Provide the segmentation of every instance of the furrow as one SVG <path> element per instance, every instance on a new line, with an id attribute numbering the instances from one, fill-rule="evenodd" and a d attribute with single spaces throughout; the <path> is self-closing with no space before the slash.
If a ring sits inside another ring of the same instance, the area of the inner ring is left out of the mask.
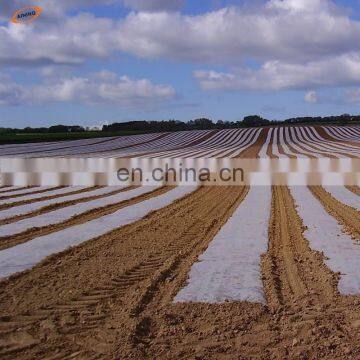
<path id="1" fill-rule="evenodd" d="M 294 202 L 287 187 L 273 187 L 272 204 L 271 216 L 269 226 L 269 248 L 267 254 L 263 256 L 263 280 L 268 303 L 269 307 L 273 309 L 290 306 L 308 301 L 325 302 L 330 301 L 336 295 L 336 288 L 333 284 L 333 276 L 329 269 L 324 266 L 322 255 L 310 249 L 308 240 L 303 235 L 304 229 L 301 219 L 297 213 Z"/>
<path id="2" fill-rule="evenodd" d="M 360 213 L 355 209 L 340 202 L 328 193 L 323 187 L 319 186 L 311 186 L 310 189 L 313 194 L 321 203 L 329 214 L 336 218 L 340 224 L 344 225 L 344 231 L 350 234 L 355 239 L 360 242 Z"/>
<path id="3" fill-rule="evenodd" d="M 345 187 L 343 186 L 324 186 L 324 190 L 328 193 L 335 199 L 341 203 L 350 207 L 358 211 L 359 213 L 360 209 L 360 202 L 358 198 L 350 191 Z"/>
<path id="4" fill-rule="evenodd" d="M 326 265 L 335 273 L 339 275 L 338 290 L 343 295 L 360 295 L 360 264 L 359 260 L 360 254 L 360 249 L 350 236 L 344 233 L 341 226 L 336 219 L 328 213 L 307 187 L 291 187 L 291 193 L 297 205 L 297 208 L 306 228 L 305 234 L 313 249 L 324 253 Z"/>
<path id="5" fill-rule="evenodd" d="M 3 200 L 7 199 L 11 199 L 26 195 L 42 193 L 50 190 L 54 190 L 55 189 L 50 187 L 44 186 L 27 186 L 29 187 L 22 188 L 12 191 L 1 194 L 0 195 L 0 199 Z"/>
<path id="6" fill-rule="evenodd" d="M 358 186 L 346 186 L 346 188 L 355 194 L 359 196 L 360 196 L 360 187 Z"/>
<path id="7" fill-rule="evenodd" d="M 71 187 L 62 187 L 57 190 L 52 191 L 48 191 L 45 193 L 36 194 L 32 195 L 26 195 L 9 200 L 9 199 L 0 201 L 0 210 L 5 209 L 11 207 L 23 205 L 32 203 L 59 198 L 66 195 L 73 195 L 78 194 L 89 191 L 94 189 L 95 187 L 91 188 L 87 187 L 73 186 L 75 187 L 69 186 Z"/>
<path id="8" fill-rule="evenodd" d="M 35 217 L 56 210 L 88 202 L 102 199 L 129 189 L 131 188 L 120 186 L 114 187 L 98 187 L 88 188 L 74 194 L 69 194 L 51 199 L 43 200 L 36 202 L 1 210 L 0 213 L 0 225 L 4 225 Z"/>
<path id="9" fill-rule="evenodd" d="M 88 256 L 86 262 L 91 261 L 96 267 L 100 262 L 106 269 L 102 269 L 107 275 L 96 281 L 96 286 L 91 287 L 61 304 L 45 305 L 45 314 L 43 305 L 39 315 L 35 310 L 31 315 L 37 315 L 49 318 L 51 314 L 64 320 L 56 322 L 57 331 L 67 337 L 76 334 L 83 336 L 105 326 L 114 307 L 131 305 L 132 308 L 143 309 L 146 305 L 145 298 L 150 301 L 149 297 L 142 293 L 138 293 L 139 283 L 153 281 L 159 272 L 176 258 L 176 264 L 186 260 L 201 243 L 201 248 L 208 243 L 246 194 L 244 188 L 209 188 L 201 188 L 196 192 L 143 220 L 138 223 L 116 231 L 111 235 L 106 236 L 110 240 L 100 239 L 94 242 L 104 250 L 96 252 L 96 259 Z M 139 259 L 133 266 L 118 272 L 116 262 L 130 262 L 125 258 L 119 259 L 118 251 L 124 252 L 128 246 L 136 246 L 139 250 Z M 63 270 L 69 272 L 70 268 L 74 267 L 71 252 L 76 256 L 81 255 L 75 249 L 62 255 Z M 64 290 L 69 287 L 69 278 L 60 276 L 58 272 L 47 272 L 48 276 L 53 277 L 56 282 L 64 280 L 61 292 L 65 294 Z M 76 267 L 77 279 L 84 277 L 86 283 L 91 284 L 91 274 L 86 270 L 87 266 Z M 35 333 L 41 334 L 40 320 L 36 320 L 31 327 Z M 50 266 L 48 262 L 38 267 L 41 272 Z M 41 343 L 35 348 L 34 353 L 42 347 L 46 349 L 46 343 Z M 91 248 L 95 246 L 88 244 L 81 247 L 87 254 L 86 248 Z M 47 295 L 38 293 L 38 297 L 46 299 Z M 134 302 L 125 300 L 134 297 L 138 300 Z M 98 256 L 103 256 L 106 263 L 99 260 Z M 21 282 L 29 276 L 25 273 L 23 278 Z M 23 323 L 18 324 L 17 328 L 21 328 Z M 85 284 L 80 280 L 82 289 Z M 35 269 L 30 273 L 37 274 Z M 199 200 L 207 200 L 207 204 Z M 70 261 L 69 265 L 65 265 L 66 261 Z M 110 249 L 115 246 L 118 250 Z M 109 256 L 115 260 L 111 262 Z M 11 316 L 7 321 L 12 321 Z M 109 276 L 112 272 L 115 276 Z M 149 241 L 153 244 L 151 247 Z M 46 291 L 51 289 L 42 289 Z"/>
<path id="10" fill-rule="evenodd" d="M 20 223 L 9 224 L 9 226 L 0 228 L 0 250 L 4 250 L 17 245 L 25 243 L 37 237 L 44 236 L 67 229 L 67 228 L 89 222 L 111 214 L 125 207 L 134 205 L 138 203 L 160 195 L 170 190 L 170 188 L 163 187 L 161 188 L 138 188 L 134 189 L 128 188 L 122 197 L 123 190 L 115 192 L 121 195 L 114 199 L 109 198 L 107 202 L 111 204 L 101 207 L 99 203 L 95 201 L 94 205 L 85 203 L 83 207 L 78 207 L 74 206 L 70 209 L 65 208 L 60 210 L 41 215 L 38 217 L 32 218 L 25 222 L 24 226 Z M 6 230 L 9 230 L 9 234 L 3 235 Z M 39 219 L 38 225 L 34 222 Z"/>

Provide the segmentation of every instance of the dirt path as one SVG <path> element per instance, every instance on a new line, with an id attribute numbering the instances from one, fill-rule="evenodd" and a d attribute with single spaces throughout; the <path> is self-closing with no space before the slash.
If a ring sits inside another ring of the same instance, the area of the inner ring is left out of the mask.
<path id="1" fill-rule="evenodd" d="M 134 224 L 50 258 L 30 271 L 20 274 L 0 283 L 0 358 L 5 359 L 23 359 L 36 358 L 59 359 L 314 359 L 356 359 L 360 357 L 360 297 L 340 297 L 336 290 L 337 277 L 324 266 L 321 254 L 312 251 L 303 235 L 303 229 L 288 188 L 273 188 L 272 211 L 269 227 L 270 237 L 269 250 L 263 260 L 263 279 L 269 306 L 242 302 L 217 305 L 203 304 L 173 304 L 172 299 L 184 284 L 191 266 L 247 194 L 248 189 L 239 187 L 205 187 Z"/>
<path id="2" fill-rule="evenodd" d="M 344 226 L 344 230 L 352 236 L 356 240 L 360 241 L 360 213 L 356 210 L 340 202 L 329 194 L 323 187 L 319 186 L 313 186 L 309 187 L 311 191 L 314 195 L 322 204 L 327 212 L 338 220 L 338 222 Z"/>

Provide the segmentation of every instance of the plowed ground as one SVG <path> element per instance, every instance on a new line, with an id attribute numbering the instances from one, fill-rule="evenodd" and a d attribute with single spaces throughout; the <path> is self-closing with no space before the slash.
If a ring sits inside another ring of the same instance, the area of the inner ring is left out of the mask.
<path id="1" fill-rule="evenodd" d="M 360 241 L 360 213 L 356 210 L 351 207 L 341 203 L 327 192 L 326 192 L 324 188 L 320 186 L 311 186 L 310 189 L 314 195 L 323 205 L 327 212 L 337 219 L 339 223 L 343 225 L 344 231 L 350 234 L 356 240 Z"/>
<path id="2" fill-rule="evenodd" d="M 331 359 L 360 358 L 360 297 L 341 297 L 337 291 L 338 277 L 324 265 L 322 254 L 312 251 L 303 235 L 303 225 L 298 215 L 289 191 L 286 187 L 273 187 L 271 217 L 269 227 L 269 250 L 262 258 L 262 272 L 268 306 L 243 302 L 217 305 L 203 304 L 173 304 L 172 299 L 184 284 L 190 267 L 249 192 L 247 187 L 205 187 L 136 223 L 114 231 L 110 234 L 49 258 L 30 271 L 14 276 L 0 284 L 0 359 L 46 358 L 51 359 L 189 359 L 285 359 Z"/>

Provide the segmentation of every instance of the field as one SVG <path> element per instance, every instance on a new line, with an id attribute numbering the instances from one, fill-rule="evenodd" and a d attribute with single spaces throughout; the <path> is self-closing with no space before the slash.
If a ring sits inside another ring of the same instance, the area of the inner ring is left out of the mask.
<path id="1" fill-rule="evenodd" d="M 83 131 L 85 132 L 63 133 L 16 133 L 8 134 L 0 133 L 0 145 L 13 144 L 20 144 L 38 142 L 61 141 L 84 139 L 98 138 L 103 137 L 124 136 L 141 134 L 143 132 L 137 131 L 108 132 L 96 131 Z"/>
<path id="2" fill-rule="evenodd" d="M 5 183 L 0 189 L 0 359 L 9 359 L 249 359 L 360 359 L 360 188 L 359 183 L 341 186 L 316 185 L 312 186 L 203 186 L 139 185 L 96 186 L 16 186 Z M 62 158 L 137 159 L 264 159 L 320 159 L 357 161 L 360 156 L 360 126 L 303 126 L 162 133 L 57 142 L 4 145 L 0 147 L 0 159 Z"/>

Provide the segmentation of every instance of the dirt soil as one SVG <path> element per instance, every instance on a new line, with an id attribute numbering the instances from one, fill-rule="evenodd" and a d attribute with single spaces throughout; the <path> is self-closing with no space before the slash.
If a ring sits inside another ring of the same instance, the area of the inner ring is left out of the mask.
<path id="1" fill-rule="evenodd" d="M 61 186 L 57 187 L 50 188 L 48 189 L 36 190 L 37 187 L 33 186 L 29 186 L 25 187 L 20 187 L 13 191 L 24 190 L 28 189 L 29 191 L 24 193 L 12 195 L 9 195 L 5 193 L 1 194 L 0 192 L 0 200 L 5 200 L 7 199 L 20 197 L 31 194 L 38 194 L 46 192 L 50 190 L 56 190 L 62 188 Z"/>
<path id="2" fill-rule="evenodd" d="M 348 190 L 352 191 L 355 194 L 359 196 L 360 196 L 360 187 L 358 186 L 347 186 Z"/>
<path id="3" fill-rule="evenodd" d="M 53 195 L 49 196 L 44 195 L 43 197 L 34 199 L 26 200 L 19 201 L 6 204 L 0 205 L 0 210 L 1 210 L 13 207 L 32 203 L 42 201 L 58 198 L 65 196 L 78 194 L 98 189 L 99 187 L 90 187 L 80 190 L 75 190 L 75 191 L 64 194 Z M 64 187 L 60 187 L 51 189 L 52 190 L 54 190 L 63 188 Z M 11 199 L 13 197 L 10 196 L 5 199 Z M 41 192 L 49 191 L 50 190 L 45 190 Z M 18 196 L 14 196 L 15 200 L 19 195 Z"/>
<path id="4" fill-rule="evenodd" d="M 246 149 L 240 153 L 237 157 L 237 158 L 250 159 L 255 158 L 259 158 L 259 153 L 266 141 L 269 130 L 269 128 L 265 128 L 264 130 L 263 128 L 256 142 Z"/>
<path id="5" fill-rule="evenodd" d="M 48 235 L 48 234 L 62 230 L 71 226 L 82 224 L 100 217 L 111 214 L 123 208 L 165 193 L 172 189 L 172 187 L 168 186 L 166 187 L 161 187 L 150 192 L 127 200 L 85 212 L 74 216 L 68 220 L 57 224 L 41 227 L 35 227 L 13 236 L 0 237 L 0 250 L 8 248 L 28 241 L 40 236 Z M 69 206 L 84 201 L 82 198 L 81 200 L 65 202 L 46 207 L 27 215 L 4 220 L 2 224 L 0 220 L 0 225 L 7 223 L 14 222 L 14 219 L 22 219 L 27 217 L 31 217 L 31 215 L 39 215 L 65 206 Z M 111 193 L 112 194 L 116 194 L 120 192 L 131 190 L 135 188 L 135 187 L 129 187 L 125 189 Z M 94 200 L 94 198 L 86 198 L 89 199 Z"/>
<path id="6" fill-rule="evenodd" d="M 340 222 L 339 223 L 343 225 L 344 231 L 360 242 L 360 212 L 353 208 L 342 203 L 336 199 L 321 186 L 311 186 L 310 189 L 315 197 L 321 202 L 327 212 Z"/>
<path id="7" fill-rule="evenodd" d="M 217 305 L 203 304 L 173 304 L 172 299 L 186 282 L 189 269 L 247 194 L 248 187 L 204 187 L 163 209 L 151 214 L 144 219 L 77 247 L 49 258 L 31 270 L 0 282 L 0 359 L 7 359 L 272 359 L 360 359 L 360 297 L 342 297 L 337 290 L 338 275 L 333 273 L 324 265 L 322 254 L 312 251 L 303 235 L 304 229 L 289 191 L 286 187 L 273 188 L 271 217 L 269 225 L 269 250 L 262 258 L 262 270 L 267 306 L 242 302 L 231 302 Z"/>
<path id="8" fill-rule="evenodd" d="M 330 141 L 336 144 L 347 145 L 349 145 L 359 148 L 359 142 L 357 141 L 352 141 L 349 139 L 345 139 L 341 140 L 337 139 L 336 138 L 329 135 L 325 130 L 323 126 L 315 126 L 316 131 L 318 132 L 320 136 L 326 140 Z M 348 152 L 347 154 L 346 152 L 346 156 L 349 156 Z"/>

